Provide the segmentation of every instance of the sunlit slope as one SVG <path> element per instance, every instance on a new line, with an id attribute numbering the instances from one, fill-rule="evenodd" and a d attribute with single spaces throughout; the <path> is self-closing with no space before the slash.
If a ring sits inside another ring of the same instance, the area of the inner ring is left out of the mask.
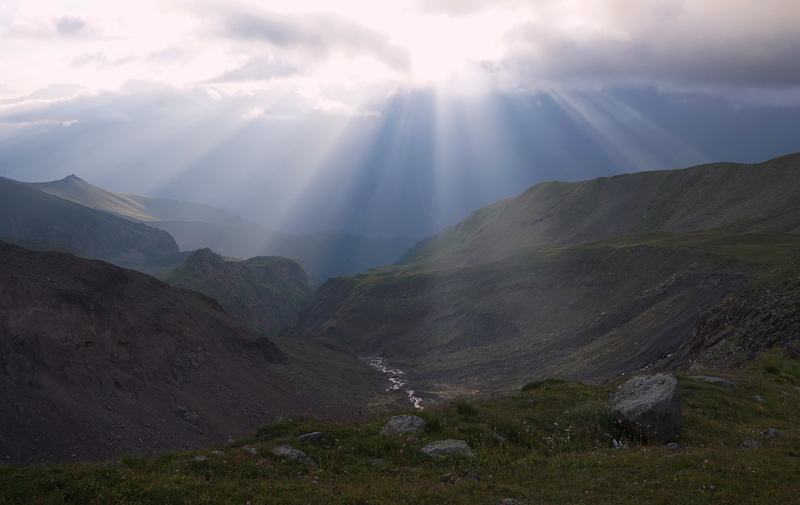
<path id="1" fill-rule="evenodd" d="M 28 184 L 33 188 L 49 193 L 85 206 L 137 221 L 162 221 L 179 220 L 244 224 L 243 220 L 234 214 L 212 206 L 168 199 L 153 198 L 129 194 L 113 192 L 91 184 L 74 175 L 70 175 L 61 180 Z"/>
<path id="2" fill-rule="evenodd" d="M 83 256 L 94 257 L 122 263 L 147 261 L 178 253 L 178 246 L 168 233 L 103 212 L 98 211 L 46 193 L 9 179 L 0 178 L 0 239 L 6 240 L 37 248 L 66 250 Z"/>
<path id="3" fill-rule="evenodd" d="M 294 261 L 280 257 L 256 257 L 245 260 L 227 260 L 208 249 L 200 249 L 186 259 L 185 263 L 164 278 L 167 283 L 203 293 L 219 301 L 229 314 L 272 335 L 294 324 L 301 306 L 307 301 L 312 292 L 312 285 L 308 274 Z"/>
<path id="4" fill-rule="evenodd" d="M 430 240 L 420 244 L 404 255 L 403 262 L 449 267 L 492 261 L 529 248 L 589 242 L 627 234 L 662 231 L 675 233 L 724 227 L 732 231 L 794 233 L 800 230 L 800 154 L 793 154 L 754 165 L 719 163 L 685 169 L 636 173 L 572 183 L 550 182 L 536 185 L 516 198 L 504 200 L 476 212 L 467 219 Z"/>

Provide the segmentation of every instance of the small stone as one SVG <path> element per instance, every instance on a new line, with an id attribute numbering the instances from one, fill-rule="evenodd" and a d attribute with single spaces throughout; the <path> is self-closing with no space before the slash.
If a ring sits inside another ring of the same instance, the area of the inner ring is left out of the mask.
<path id="1" fill-rule="evenodd" d="M 385 460 L 380 458 L 371 458 L 367 460 L 367 463 L 374 468 L 381 470 L 387 469 L 389 467 L 389 463 Z"/>
<path id="2" fill-rule="evenodd" d="M 225 455 L 225 453 L 223 451 L 219 450 L 212 450 L 211 453 L 212 455 L 220 457 Z"/>
<path id="3" fill-rule="evenodd" d="M 197 455 L 192 458 L 193 463 L 194 462 L 203 462 L 208 461 L 208 457 L 207 457 L 203 455 Z"/>
<path id="4" fill-rule="evenodd" d="M 626 447 L 623 441 L 621 440 L 616 439 L 612 439 L 612 445 L 614 449 L 623 449 Z"/>
<path id="5" fill-rule="evenodd" d="M 671 442 L 665 445 L 666 448 L 673 451 L 681 449 L 681 445 L 679 443 L 675 442 Z"/>
<path id="6" fill-rule="evenodd" d="M 756 402 L 761 403 L 765 403 L 765 398 L 764 400 L 763 396 L 756 394 L 758 395 L 754 395 L 753 398 Z"/>
<path id="7" fill-rule="evenodd" d="M 325 436 L 324 432 L 312 432 L 303 434 L 298 437 L 299 441 L 303 443 L 316 444 L 320 443 L 324 440 Z"/>
<path id="8" fill-rule="evenodd" d="M 257 449 L 254 448 L 254 447 L 247 445 L 245 446 L 243 446 L 242 449 L 246 452 L 252 455 L 257 455 L 258 453 Z"/>
<path id="9" fill-rule="evenodd" d="M 314 466 L 317 464 L 303 452 L 288 445 L 281 445 L 272 450 L 273 454 L 284 459 L 297 462 L 309 466 Z"/>
<path id="10" fill-rule="evenodd" d="M 761 447 L 761 445 L 757 440 L 753 439 L 745 439 L 739 446 L 738 448 L 744 450 L 757 449 Z"/>
<path id="11" fill-rule="evenodd" d="M 522 505 L 524 504 L 520 501 L 512 498 L 505 498 L 501 500 L 500 500 L 498 504 L 499 505 Z"/>
<path id="12" fill-rule="evenodd" d="M 762 432 L 762 436 L 769 439 L 778 438 L 784 435 L 782 431 L 772 427 L 771 427 L 766 430 L 766 431 Z"/>
<path id="13" fill-rule="evenodd" d="M 440 457 L 455 456 L 460 457 L 473 458 L 474 454 L 468 444 L 463 440 L 456 440 L 448 439 L 433 442 L 424 446 L 421 450 L 422 452 L 431 457 Z"/>
<path id="14" fill-rule="evenodd" d="M 426 421 L 420 417 L 412 415 L 401 415 L 392 417 L 384 426 L 382 430 L 382 434 L 397 434 L 416 433 L 422 431 L 426 425 Z"/>

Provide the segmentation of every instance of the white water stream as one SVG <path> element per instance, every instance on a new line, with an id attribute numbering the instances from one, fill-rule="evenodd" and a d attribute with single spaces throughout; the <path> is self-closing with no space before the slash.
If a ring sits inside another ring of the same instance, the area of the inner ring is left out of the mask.
<path id="1" fill-rule="evenodd" d="M 385 391 L 404 391 L 410 401 L 415 409 L 423 409 L 421 396 L 416 395 L 415 390 L 408 388 L 408 381 L 406 376 L 406 372 L 398 368 L 394 368 L 387 365 L 383 358 L 379 357 L 365 358 L 365 360 L 369 365 L 382 373 L 387 377 L 389 384 Z"/>

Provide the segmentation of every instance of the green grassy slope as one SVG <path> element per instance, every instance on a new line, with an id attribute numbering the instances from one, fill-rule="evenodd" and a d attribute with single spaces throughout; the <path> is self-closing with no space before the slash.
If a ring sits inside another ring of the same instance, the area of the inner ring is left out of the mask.
<path id="1" fill-rule="evenodd" d="M 676 233 L 725 227 L 736 232 L 792 233 L 800 230 L 800 152 L 751 166 L 723 162 L 685 169 L 636 173 L 572 183 L 552 182 L 538 184 L 517 197 L 505 200 L 475 212 L 472 216 L 428 241 L 417 246 L 403 257 L 403 262 L 453 266 L 493 261 L 532 247 L 582 243 L 637 233 L 668 232 Z"/>
<path id="2" fill-rule="evenodd" d="M 407 368 L 427 396 L 448 396 L 500 390 L 518 385 L 532 375 L 544 377 L 553 375 L 588 380 L 603 380 L 656 363 L 662 363 L 681 350 L 695 330 L 698 317 L 750 282 L 769 277 L 774 270 L 789 265 L 800 255 L 800 235 L 732 235 L 716 232 L 685 234 L 651 234 L 589 244 L 520 253 L 497 262 L 453 269 L 421 270 L 410 268 L 389 268 L 350 278 L 335 279 L 321 286 L 301 316 L 301 323 L 294 331 L 299 335 L 324 335 L 359 353 L 381 355 Z"/>
<path id="3" fill-rule="evenodd" d="M 527 504 L 727 504 L 732 505 L 797 503 L 800 490 L 800 409 L 792 408 L 800 402 L 800 362 L 772 352 L 747 367 L 724 375 L 738 384 L 735 391 L 682 376 L 680 380 L 684 405 L 685 427 L 678 450 L 626 440 L 626 448 L 612 449 L 611 438 L 618 436 L 605 410 L 605 401 L 612 387 L 593 387 L 572 383 L 549 382 L 529 387 L 526 391 L 488 401 L 449 404 L 420 414 L 429 421 L 426 430 L 417 438 L 380 436 L 379 432 L 384 416 L 371 422 L 344 425 L 291 419 L 264 427 L 253 437 L 202 451 L 176 453 L 153 459 L 130 457 L 104 464 L 0 468 L 0 504 L 174 504 L 399 504 L 496 504 L 503 498 L 513 498 Z M 446 438 L 466 439 L 477 456 L 471 460 L 430 460 L 418 451 L 426 442 Z M 281 460 L 270 453 L 272 448 L 288 443 L 305 451 L 319 466 L 311 468 Z M 327 437 L 321 445 L 300 445 L 296 435 L 315 430 L 325 431 Z M 758 440 L 760 448 L 738 449 L 744 439 Z M 769 438 L 762 434 L 771 427 L 782 431 L 781 437 Z M 255 456 L 242 449 L 246 444 L 259 451 Z M 205 456 L 205 461 L 193 461 L 194 456 Z"/>

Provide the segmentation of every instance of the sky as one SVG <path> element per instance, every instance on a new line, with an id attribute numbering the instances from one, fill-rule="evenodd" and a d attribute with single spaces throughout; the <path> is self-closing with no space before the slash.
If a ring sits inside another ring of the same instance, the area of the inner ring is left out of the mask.
<path id="1" fill-rule="evenodd" d="M 787 0 L 601 0 L 213 1 L 0 0 L 0 175 L 26 180 L 56 179 L 73 172 L 110 189 L 195 200 L 224 206 L 262 224 L 292 231 L 344 230 L 380 236 L 427 235 L 492 201 L 517 194 L 538 181 L 556 178 L 570 180 L 629 171 L 675 167 L 716 160 L 756 161 L 800 149 L 800 2 Z"/>

